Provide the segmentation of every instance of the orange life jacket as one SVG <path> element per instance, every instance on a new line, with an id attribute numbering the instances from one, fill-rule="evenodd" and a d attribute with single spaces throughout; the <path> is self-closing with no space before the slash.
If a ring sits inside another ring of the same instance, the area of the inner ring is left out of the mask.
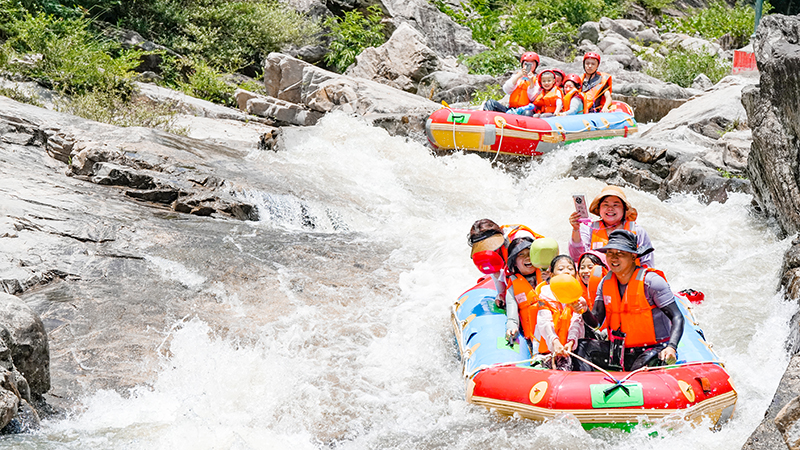
<path id="1" fill-rule="evenodd" d="M 584 100 L 584 96 L 582 92 L 578 89 L 573 88 L 568 91 L 564 92 L 563 97 L 563 110 L 565 111 L 569 110 L 572 98 L 576 96 Z"/>
<path id="2" fill-rule="evenodd" d="M 600 79 L 592 77 L 593 83 L 590 85 L 585 73 L 581 78 L 581 90 L 583 94 L 584 102 L 584 113 L 595 112 L 600 112 L 605 104 L 604 95 L 606 91 L 610 92 L 612 88 L 612 80 L 610 75 L 599 72 L 594 73 L 598 75 Z"/>
<path id="3" fill-rule="evenodd" d="M 531 85 L 531 80 L 526 77 L 523 77 L 519 80 L 518 80 L 515 88 L 510 95 L 509 102 L 509 108 L 516 108 L 528 105 L 530 102 L 528 95 L 528 90 Z"/>
<path id="4" fill-rule="evenodd" d="M 529 339 L 533 339 L 536 326 L 540 301 L 538 293 L 531 285 L 525 277 L 518 274 L 514 274 L 509 277 L 515 298 L 520 294 L 525 294 L 525 300 L 521 302 L 518 301 L 520 324 L 524 336 Z M 536 277 L 537 281 L 541 279 L 541 271 L 537 269 Z"/>
<path id="5" fill-rule="evenodd" d="M 508 225 L 502 225 L 501 229 L 509 242 L 513 241 L 519 231 L 525 231 L 529 233 L 533 236 L 533 240 L 545 237 L 535 232 L 527 226 L 520 224 L 510 224 Z"/>
<path id="6" fill-rule="evenodd" d="M 600 228 L 591 227 L 591 234 L 590 249 L 595 250 L 608 244 L 608 233 L 604 223 L 600 221 L 595 222 L 600 224 Z M 636 234 L 632 227 L 633 221 L 625 221 L 623 227 L 624 230 L 630 231 L 635 234 Z"/>
<path id="7" fill-rule="evenodd" d="M 567 340 L 573 312 L 571 308 L 567 307 L 559 302 L 540 298 L 539 309 L 547 308 L 551 313 L 555 331 L 562 345 L 566 344 Z M 543 337 L 539 343 L 539 354 L 547 354 L 551 352 L 547 343 Z"/>
<path id="8" fill-rule="evenodd" d="M 650 304 L 645 296 L 644 287 L 644 279 L 647 272 L 654 272 L 665 278 L 663 272 L 654 269 L 637 267 L 627 286 L 624 296 L 620 296 L 618 281 L 612 271 L 604 279 L 602 292 L 606 310 L 606 318 L 602 326 L 610 331 L 620 329 L 626 334 L 625 347 L 640 347 L 654 345 L 660 342 L 656 340 L 652 311 L 656 306 Z M 670 337 L 666 337 L 661 342 L 667 342 Z"/>
<path id="9" fill-rule="evenodd" d="M 594 304 L 598 287 L 602 279 L 607 273 L 607 269 L 600 264 L 596 264 L 592 269 L 588 285 L 582 285 L 584 290 L 584 298 L 587 302 L 588 310 L 592 311 Z"/>
<path id="10" fill-rule="evenodd" d="M 555 85 L 548 91 L 541 90 L 532 102 L 536 107 L 537 113 L 555 113 L 556 111 L 558 100 L 562 100 L 562 109 L 563 107 L 563 96 L 559 88 Z"/>

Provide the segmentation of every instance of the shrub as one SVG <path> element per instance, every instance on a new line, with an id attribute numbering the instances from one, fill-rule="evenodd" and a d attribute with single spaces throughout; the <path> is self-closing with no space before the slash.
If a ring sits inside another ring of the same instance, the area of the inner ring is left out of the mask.
<path id="1" fill-rule="evenodd" d="M 167 55 L 164 60 L 163 68 L 164 82 L 167 86 L 181 91 L 191 96 L 227 106 L 236 107 L 236 103 L 233 95 L 237 86 L 224 82 L 222 74 L 201 59 L 178 58 Z"/>
<path id="2" fill-rule="evenodd" d="M 512 53 L 509 49 L 504 46 L 497 47 L 472 56 L 462 58 L 462 62 L 468 67 L 470 73 L 477 74 L 501 75 L 514 70 L 519 67 L 519 61 Z"/>
<path id="3" fill-rule="evenodd" d="M 355 62 L 357 56 L 366 48 L 379 46 L 385 42 L 384 26 L 381 22 L 382 18 L 382 13 L 378 5 L 373 5 L 368 8 L 368 15 L 365 16 L 357 10 L 344 13 L 343 19 L 333 17 L 326 20 L 323 25 L 330 29 L 329 35 L 331 39 L 329 50 L 325 57 L 325 62 L 336 70 L 342 72 L 348 67 Z"/>
<path id="4" fill-rule="evenodd" d="M 488 85 L 484 88 L 474 92 L 470 101 L 470 105 L 479 105 L 488 99 L 499 100 L 505 96 L 505 94 L 502 90 L 500 84 L 491 84 L 493 85 Z"/>
<path id="5" fill-rule="evenodd" d="M 709 7 L 690 10 L 688 16 L 681 18 L 665 18 L 661 25 L 666 29 L 673 32 L 680 32 L 700 36 L 706 39 L 716 39 L 726 34 L 732 35 L 734 42 L 734 48 L 739 48 L 744 46 L 748 43 L 754 27 L 755 12 L 752 6 L 740 3 L 734 7 L 730 7 L 723 0 L 715 0 L 707 6 Z M 762 13 L 767 14 L 772 7 L 765 1 Z"/>
<path id="6" fill-rule="evenodd" d="M 716 83 L 730 72 L 731 66 L 729 62 L 719 59 L 714 53 L 695 52 L 680 48 L 671 50 L 662 58 L 644 55 L 644 58 L 652 64 L 644 71 L 648 74 L 664 81 L 671 82 L 683 87 L 689 87 L 699 74 L 704 73 L 712 82 Z"/>
<path id="7" fill-rule="evenodd" d="M 4 46 L 4 51 L 7 55 L 6 68 L 38 80 L 42 85 L 71 94 L 80 94 L 94 90 L 122 89 L 129 90 L 132 71 L 139 64 L 140 52 L 122 50 L 118 44 L 98 37 L 89 30 L 90 21 L 82 18 L 74 19 L 61 19 L 50 16 L 25 14 L 23 19 L 15 20 L 8 26 L 9 36 Z M 14 62 L 14 58 L 40 53 L 41 58 L 28 63 Z"/>

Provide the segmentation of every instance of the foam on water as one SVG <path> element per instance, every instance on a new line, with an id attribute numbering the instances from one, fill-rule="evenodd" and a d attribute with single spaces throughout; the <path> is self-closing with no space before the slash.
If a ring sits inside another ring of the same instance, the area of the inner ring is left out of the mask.
<path id="1" fill-rule="evenodd" d="M 475 155 L 432 156 L 426 147 L 395 138 L 356 119 L 331 114 L 314 127 L 286 131 L 287 150 L 254 154 L 251 162 L 285 180 L 297 202 L 308 204 L 312 215 L 333 214 L 349 231 L 394 247 L 382 267 L 364 269 L 360 276 L 395 282 L 380 292 L 367 288 L 345 295 L 332 288 L 313 305 L 294 300 L 290 289 L 270 294 L 286 296 L 295 308 L 253 331 L 255 339 L 220 338 L 212 325 L 192 319 L 175 327 L 157 380 L 123 395 L 105 390 L 83 400 L 81 408 L 68 419 L 50 422 L 37 434 L 13 438 L 20 448 L 147 449 L 373 448 L 429 449 L 516 448 L 704 448 L 739 448 L 761 419 L 788 359 L 783 347 L 794 307 L 781 301 L 775 290 L 781 258 L 789 240 L 777 240 L 769 227 L 749 214 L 750 196 L 734 195 L 725 203 L 705 205 L 692 196 L 681 195 L 664 202 L 645 192 L 627 191 L 656 247 L 656 261 L 676 290 L 690 287 L 705 292 L 706 302 L 694 309 L 709 339 L 726 362 L 740 396 L 735 417 L 720 433 L 704 428 L 659 429 L 661 438 L 649 437 L 650 429 L 624 433 L 607 430 L 585 431 L 569 415 L 544 424 L 499 416 L 464 401 L 464 385 L 450 327 L 449 307 L 480 276 L 469 260 L 465 237 L 473 220 L 487 216 L 500 223 L 523 223 L 566 246 L 570 231 L 567 218 L 572 209 L 571 193 L 596 194 L 604 184 L 595 180 L 564 177 L 573 156 L 589 151 L 597 143 L 581 143 L 547 156 L 517 176 L 491 167 L 490 162 Z M 258 226 L 283 228 L 303 234 L 303 225 L 271 211 Z M 192 284 L 224 296 L 225 287 L 188 270 Z M 343 230 L 322 219 L 316 232 L 338 233 Z M 169 277 L 178 272 L 176 266 L 151 258 Z M 281 270 L 303 272 L 303 264 Z M 239 299 L 226 300 L 240 307 Z"/>

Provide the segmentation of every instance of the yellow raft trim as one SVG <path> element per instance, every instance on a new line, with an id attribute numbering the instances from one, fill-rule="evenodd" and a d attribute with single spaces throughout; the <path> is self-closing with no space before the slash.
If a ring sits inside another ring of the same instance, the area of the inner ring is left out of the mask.
<path id="1" fill-rule="evenodd" d="M 473 125 L 432 123 L 429 127 L 431 138 L 432 136 L 437 146 L 446 149 L 456 149 L 487 151 L 491 151 L 491 145 L 484 145 L 487 128 L 483 125 Z M 500 136 L 507 138 L 515 138 L 536 141 L 542 140 L 539 132 L 525 131 L 521 131 L 509 128 L 499 128 L 495 127 L 495 133 L 494 142 L 499 142 Z M 457 149 L 453 141 L 454 133 L 456 139 L 459 143 Z"/>
<path id="2" fill-rule="evenodd" d="M 720 418 L 724 409 L 736 404 L 737 396 L 734 390 L 700 402 L 685 409 L 653 409 L 631 408 L 615 408 L 568 410 L 544 408 L 530 405 L 472 395 L 471 389 L 467 389 L 467 401 L 471 403 L 495 410 L 499 413 L 506 415 L 518 414 L 525 418 L 540 421 L 551 419 L 561 414 L 570 414 L 574 416 L 582 423 L 621 423 L 638 421 L 642 417 L 646 417 L 648 421 L 653 421 L 666 418 L 674 415 L 679 415 L 690 421 L 699 422 L 705 417 L 709 417 L 715 424 Z"/>

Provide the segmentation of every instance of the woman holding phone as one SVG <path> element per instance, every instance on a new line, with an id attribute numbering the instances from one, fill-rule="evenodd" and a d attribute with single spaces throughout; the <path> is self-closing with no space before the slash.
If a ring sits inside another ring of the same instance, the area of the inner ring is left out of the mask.
<path id="1" fill-rule="evenodd" d="M 617 186 L 608 185 L 602 189 L 599 195 L 592 201 L 588 211 L 600 217 L 598 221 L 590 221 L 586 215 L 579 213 L 580 207 L 577 199 L 582 197 L 575 197 L 576 211 L 570 215 L 569 222 L 573 229 L 568 247 L 570 256 L 577 259 L 584 253 L 590 250 L 596 250 L 608 244 L 608 237 L 613 230 L 622 229 L 630 231 L 636 236 L 638 248 L 645 249 L 652 248 L 652 243 L 645 229 L 635 222 L 638 214 L 635 208 L 629 203 L 623 190 Z M 654 267 L 654 256 L 652 251 L 640 257 L 639 264 L 644 267 Z"/>

